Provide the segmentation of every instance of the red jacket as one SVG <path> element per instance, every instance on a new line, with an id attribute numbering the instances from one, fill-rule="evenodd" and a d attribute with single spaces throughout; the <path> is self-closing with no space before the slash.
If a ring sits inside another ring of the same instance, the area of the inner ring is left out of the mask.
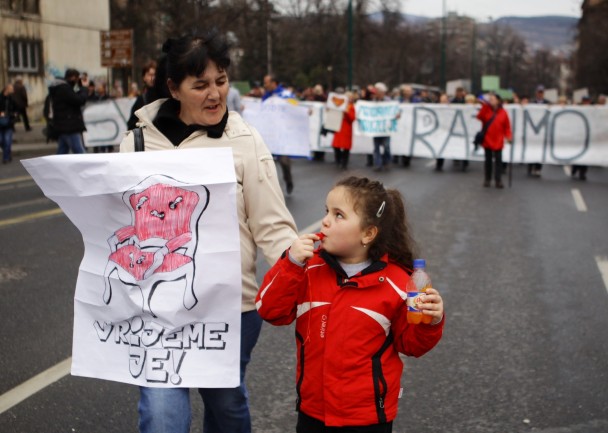
<path id="1" fill-rule="evenodd" d="M 291 262 L 285 253 L 266 275 L 256 300 L 258 311 L 264 319 L 274 325 L 287 325 L 296 320 L 297 368 L 297 409 L 329 426 L 359 426 L 391 421 L 396 417 L 403 364 L 398 353 L 419 357 L 432 349 L 441 338 L 444 321 L 436 325 L 408 325 L 406 317 L 405 288 L 410 278 L 405 270 L 384 257 L 353 277 L 348 278 L 335 259 L 324 251 L 316 252 L 304 268 Z"/>
<path id="2" fill-rule="evenodd" d="M 342 149 L 350 150 L 352 147 L 353 129 L 352 125 L 355 119 L 355 109 L 354 104 L 349 103 L 347 108 L 344 113 L 341 125 L 340 130 L 334 134 L 333 142 L 332 143 L 332 147 Z"/>
<path id="3" fill-rule="evenodd" d="M 512 135 L 510 123 L 508 115 L 505 109 L 500 106 L 492 123 L 486 131 L 482 147 L 495 151 L 501 150 L 503 149 L 505 140 L 512 140 Z M 481 108 L 476 117 L 481 121 L 484 126 L 489 122 L 494 112 L 491 106 L 487 103 L 483 103 Z"/>

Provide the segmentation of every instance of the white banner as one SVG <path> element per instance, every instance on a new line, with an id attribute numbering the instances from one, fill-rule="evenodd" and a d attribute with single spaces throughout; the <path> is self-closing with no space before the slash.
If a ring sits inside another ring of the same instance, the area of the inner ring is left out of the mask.
<path id="1" fill-rule="evenodd" d="M 505 144 L 502 160 L 520 163 L 532 163 L 536 162 L 559 165 L 570 164 L 608 166 L 608 106 L 582 106 L 506 105 L 514 137 L 514 145 Z M 481 128 L 481 122 L 475 118 L 479 107 L 474 105 L 400 104 L 401 116 L 396 122 L 396 130 L 391 133 L 391 154 L 396 155 L 406 155 L 428 158 L 440 158 L 483 161 L 483 148 L 474 153 L 473 137 Z M 331 151 L 332 134 L 319 136 L 320 127 L 311 122 L 311 151 Z M 360 133 L 353 136 L 353 153 L 369 154 L 373 152 L 373 140 Z M 322 117 L 324 109 L 322 104 L 314 104 L 311 118 Z"/>
<path id="2" fill-rule="evenodd" d="M 90 147 L 112 145 L 119 145 L 124 137 L 127 128 L 126 124 L 130 116 L 130 111 L 135 101 L 135 98 L 119 98 L 117 99 L 110 99 L 105 101 L 87 104 L 83 112 L 83 117 L 87 131 L 83 134 L 86 147 Z"/>
<path id="3" fill-rule="evenodd" d="M 22 161 L 25 167 L 47 196 L 57 203 L 82 234 L 85 252 L 79 271 L 75 294 L 72 374 L 153 387 L 235 387 L 239 385 L 240 353 L 241 270 L 239 231 L 236 204 L 236 182 L 231 148 L 168 151 L 50 156 Z"/>
<path id="4" fill-rule="evenodd" d="M 429 158 L 483 160 L 483 149 L 474 152 L 472 141 L 475 133 L 481 129 L 481 124 L 476 118 L 478 106 L 455 104 L 415 104 L 377 103 L 358 101 L 352 153 L 373 153 L 372 135 L 387 134 L 391 136 L 391 151 L 393 155 L 406 155 Z M 502 156 L 505 161 L 525 163 L 600 165 L 608 167 L 608 106 L 553 106 L 531 105 L 506 105 L 514 135 L 514 145 L 506 146 Z M 259 99 L 243 98 L 245 109 L 243 117 L 259 131 L 274 155 L 309 156 L 311 151 L 331 151 L 332 133 L 321 136 L 321 128 L 328 120 L 326 104 L 318 102 L 302 102 L 298 104 L 278 98 L 271 98 L 263 103 Z M 85 107 L 84 115 L 88 131 L 85 135 L 87 146 L 119 144 L 126 129 L 126 121 L 133 99 L 124 98 Z M 401 117 L 393 119 L 398 111 Z M 379 104 L 388 104 L 386 108 Z"/>
<path id="5" fill-rule="evenodd" d="M 309 134 L 309 108 L 303 104 L 291 99 L 285 99 L 277 97 L 272 97 L 263 102 L 258 99 L 247 98 L 242 100 L 244 105 L 243 118 L 258 130 L 272 154 L 277 155 L 303 156 L 308 157 L 310 153 Z"/>

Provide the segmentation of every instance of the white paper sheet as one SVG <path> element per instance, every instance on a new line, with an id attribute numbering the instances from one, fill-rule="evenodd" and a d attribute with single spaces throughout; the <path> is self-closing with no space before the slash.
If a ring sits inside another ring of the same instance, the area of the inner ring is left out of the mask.
<path id="1" fill-rule="evenodd" d="M 240 248 L 236 198 L 236 182 L 231 148 L 107 154 L 57 155 L 22 161 L 25 167 L 48 197 L 57 203 L 82 234 L 85 250 L 78 276 L 75 294 L 72 374 L 147 386 L 168 387 L 237 387 L 239 382 L 241 286 Z"/>

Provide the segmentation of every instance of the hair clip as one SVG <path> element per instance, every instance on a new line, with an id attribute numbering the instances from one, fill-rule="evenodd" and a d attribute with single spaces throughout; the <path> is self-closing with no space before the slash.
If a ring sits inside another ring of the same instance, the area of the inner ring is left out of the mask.
<path id="1" fill-rule="evenodd" d="M 382 215 L 385 209 L 385 205 L 386 203 L 387 202 L 383 201 L 380 206 L 376 214 L 376 215 L 379 219 Z"/>

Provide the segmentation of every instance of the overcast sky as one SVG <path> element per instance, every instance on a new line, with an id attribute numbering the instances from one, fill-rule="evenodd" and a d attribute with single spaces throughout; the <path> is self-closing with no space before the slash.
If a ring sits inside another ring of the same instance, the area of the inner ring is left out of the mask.
<path id="1" fill-rule="evenodd" d="M 504 16 L 524 16 L 557 15 L 580 17 L 582 0 L 445 0 L 447 11 L 470 16 L 486 22 L 490 16 L 494 19 Z M 442 16 L 443 0 L 401 0 L 401 11 L 409 14 L 433 17 Z"/>

